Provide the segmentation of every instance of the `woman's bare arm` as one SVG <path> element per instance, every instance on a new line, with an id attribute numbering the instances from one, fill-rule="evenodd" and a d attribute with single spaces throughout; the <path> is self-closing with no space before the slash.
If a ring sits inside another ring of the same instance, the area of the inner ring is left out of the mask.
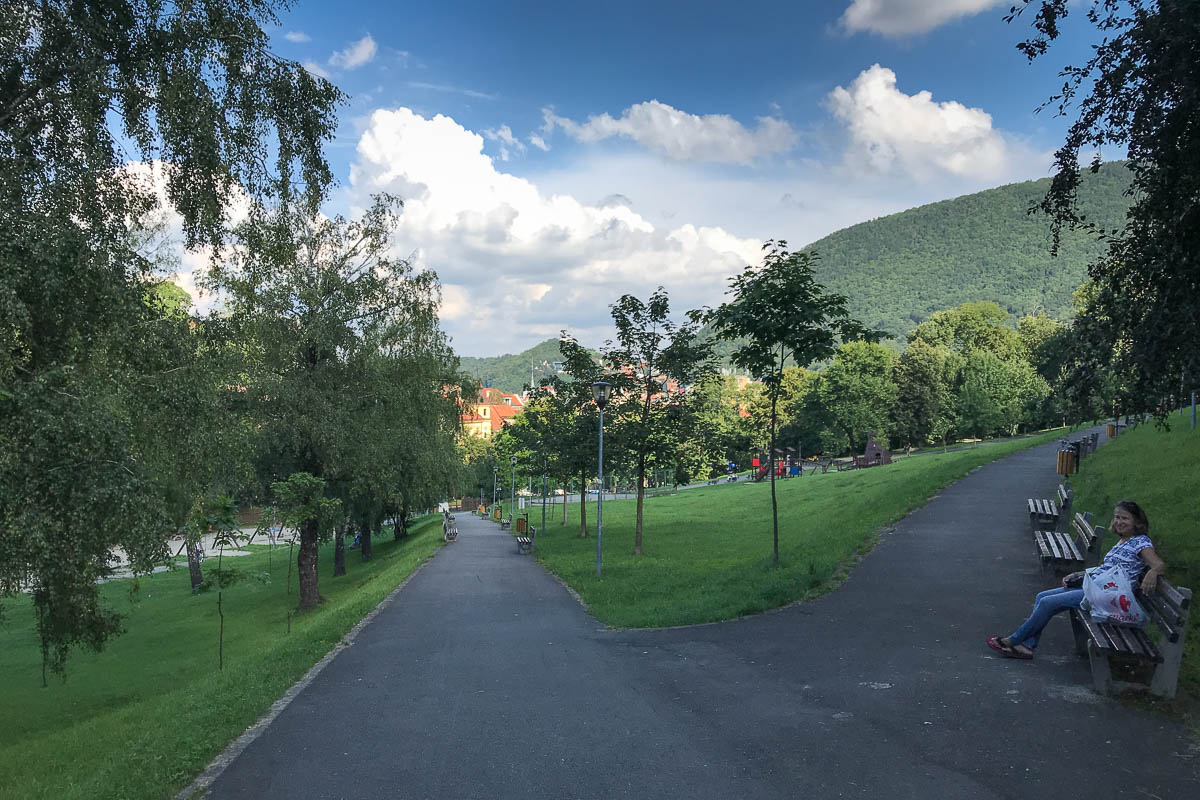
<path id="1" fill-rule="evenodd" d="M 1153 547 L 1148 547 L 1139 551 L 1139 555 L 1149 568 L 1143 577 L 1141 584 L 1143 594 L 1150 594 L 1154 592 L 1157 586 L 1158 577 L 1166 572 L 1166 565 L 1156 552 Z"/>

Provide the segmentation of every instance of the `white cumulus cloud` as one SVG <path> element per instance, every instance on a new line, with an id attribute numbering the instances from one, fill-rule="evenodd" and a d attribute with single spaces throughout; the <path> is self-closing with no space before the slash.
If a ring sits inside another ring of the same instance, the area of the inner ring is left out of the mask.
<path id="1" fill-rule="evenodd" d="M 501 161 L 508 161 L 510 157 L 510 148 L 520 153 L 525 152 L 526 148 L 525 144 L 514 136 L 509 125 L 503 125 L 498 129 L 484 129 L 483 134 L 488 140 L 501 142 L 499 154 Z"/>
<path id="2" fill-rule="evenodd" d="M 375 40 L 368 34 L 361 39 L 343 50 L 333 53 L 328 60 L 330 65 L 347 69 L 354 69 L 362 66 L 372 60 L 376 53 L 377 48 Z"/>
<path id="3" fill-rule="evenodd" d="M 361 206 L 372 192 L 388 191 L 404 199 L 395 243 L 398 254 L 417 253 L 416 264 L 436 270 L 444 286 L 443 322 L 460 352 L 478 355 L 517 351 L 566 327 L 596 343 L 611 335 L 608 305 L 628 291 L 646 297 L 659 283 L 667 287 L 677 311 L 720 301 L 728 277 L 760 259 L 760 241 L 741 238 L 717 227 L 680 224 L 669 230 L 656 227 L 624 203 L 586 204 L 567 194 L 544 194 L 533 182 L 499 171 L 484 151 L 484 137 L 439 114 L 428 120 L 407 108 L 375 111 L 359 143 L 357 159 L 351 169 L 351 199 Z"/>
<path id="4" fill-rule="evenodd" d="M 969 108 L 955 101 L 936 102 L 927 90 L 908 96 L 897 88 L 897 76 L 892 70 L 876 64 L 861 73 L 848 88 L 836 87 L 828 97 L 830 111 L 847 127 L 846 163 L 857 171 L 886 174 L 906 174 L 919 179 L 931 179 L 941 174 L 980 179 L 995 179 L 1011 174 L 1018 161 L 1028 155 L 1023 149 L 1010 144 L 1000 132 L 993 128 L 991 116 L 980 108 Z"/>
<path id="5" fill-rule="evenodd" d="M 852 33 L 866 31 L 890 37 L 910 36 L 927 32 L 944 24 L 994 7 L 1011 4 L 1012 0 L 854 0 L 839 20 L 845 30 Z"/>
<path id="6" fill-rule="evenodd" d="M 301 31 L 290 31 L 285 34 L 285 39 L 290 42 L 297 43 L 306 43 L 311 41 L 311 37 L 307 34 Z"/>
<path id="7" fill-rule="evenodd" d="M 550 107 L 543 110 L 546 133 L 558 128 L 579 142 L 590 143 L 616 136 L 630 138 L 647 149 L 675 160 L 726 163 L 748 163 L 762 157 L 787 152 L 796 145 L 796 133 L 787 122 L 770 117 L 758 117 L 756 129 L 750 130 L 728 115 L 714 114 L 699 116 L 682 111 L 655 100 L 632 105 L 618 119 L 606 114 L 590 116 L 586 122 L 581 123 L 556 115 Z"/>

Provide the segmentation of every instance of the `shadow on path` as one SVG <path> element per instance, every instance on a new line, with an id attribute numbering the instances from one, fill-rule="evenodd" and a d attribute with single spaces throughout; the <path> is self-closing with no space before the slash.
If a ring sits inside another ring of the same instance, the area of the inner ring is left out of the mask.
<path id="1" fill-rule="evenodd" d="M 216 780 L 209 796 L 217 798 L 772 798 L 796 797 L 981 798 L 1122 796 L 1176 798 L 1200 796 L 1185 730 L 1155 714 L 1130 709 L 1091 692 L 1087 662 L 1074 658 L 1067 620 L 1052 621 L 1035 662 L 997 659 L 984 645 L 986 635 L 1009 632 L 1028 612 L 1033 594 L 1051 580 L 1039 574 L 1023 500 L 1053 489 L 1056 444 L 1025 451 L 978 469 L 895 526 L 838 590 L 815 601 L 739 621 L 665 630 L 606 632 L 539 564 L 517 554 L 513 538 L 488 521 L 460 514 L 458 541 L 443 549 Z"/>

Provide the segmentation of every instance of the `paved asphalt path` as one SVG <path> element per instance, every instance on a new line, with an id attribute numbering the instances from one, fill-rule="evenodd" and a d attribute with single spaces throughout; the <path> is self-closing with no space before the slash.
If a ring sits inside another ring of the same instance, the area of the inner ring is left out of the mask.
<path id="1" fill-rule="evenodd" d="M 1028 612 L 1033 593 L 1048 585 L 1033 554 L 1024 499 L 1054 487 L 1055 445 L 1045 445 L 984 466 L 890 529 L 840 588 L 821 599 L 733 622 L 662 630 L 609 631 L 586 613 L 569 593 L 490 522 L 460 514 L 458 541 L 443 549 L 212 784 L 212 798 L 907 798 L 1200 798 L 1200 763 L 1183 729 L 1159 715 L 1093 694 L 1086 662 L 1073 656 L 1068 621 L 1053 620 L 1035 662 L 999 659 L 983 643 L 988 634 L 1008 634 Z"/>

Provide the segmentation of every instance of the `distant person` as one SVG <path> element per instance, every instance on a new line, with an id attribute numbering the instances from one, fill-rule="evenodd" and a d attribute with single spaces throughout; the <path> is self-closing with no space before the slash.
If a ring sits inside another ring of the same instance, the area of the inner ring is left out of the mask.
<path id="1" fill-rule="evenodd" d="M 1148 595 L 1155 591 L 1158 579 L 1166 570 L 1165 564 L 1155 551 L 1148 534 L 1149 522 L 1145 513 L 1136 502 L 1122 501 L 1116 505 L 1110 528 L 1120 538 L 1105 556 L 1102 566 L 1117 565 L 1124 571 L 1132 586 L 1140 579 L 1142 593 Z M 1028 660 L 1033 658 L 1042 631 L 1052 617 L 1064 611 L 1079 608 L 1085 592 L 1082 588 L 1083 571 L 1064 576 L 1062 587 L 1043 591 L 1036 596 L 1034 608 L 1029 618 L 1008 637 L 993 636 L 987 639 L 988 646 L 1004 657 Z"/>

